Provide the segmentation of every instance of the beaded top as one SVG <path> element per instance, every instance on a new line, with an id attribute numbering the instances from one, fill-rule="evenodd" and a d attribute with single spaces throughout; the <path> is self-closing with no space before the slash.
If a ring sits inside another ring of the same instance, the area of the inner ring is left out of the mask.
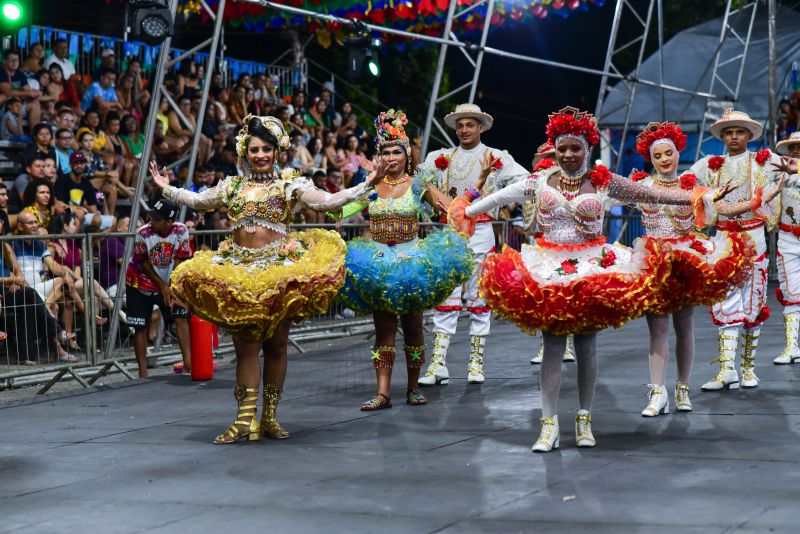
<path id="1" fill-rule="evenodd" d="M 636 206 L 642 211 L 642 223 L 649 236 L 659 238 L 673 238 L 686 235 L 693 231 L 694 227 L 693 213 L 690 206 L 640 203 Z M 643 180 L 641 184 L 657 188 L 672 189 L 678 187 L 678 177 L 667 178 L 659 175 L 655 179 L 651 177 Z"/>

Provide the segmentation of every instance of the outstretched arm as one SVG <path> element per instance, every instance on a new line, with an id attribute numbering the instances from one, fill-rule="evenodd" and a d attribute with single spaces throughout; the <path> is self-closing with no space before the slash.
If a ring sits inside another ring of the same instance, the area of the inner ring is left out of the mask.
<path id="1" fill-rule="evenodd" d="M 178 204 L 186 205 L 189 208 L 200 211 L 210 211 L 224 206 L 228 184 L 227 179 L 220 180 L 217 185 L 200 193 L 194 193 L 184 189 L 170 186 L 165 166 L 160 172 L 155 162 L 150 162 L 150 169 L 154 183 L 162 190 L 164 197 Z"/>
<path id="2" fill-rule="evenodd" d="M 536 195 L 536 191 L 535 187 L 536 181 L 532 179 L 526 179 L 514 183 L 473 203 L 466 209 L 465 214 L 469 217 L 474 217 L 478 215 L 489 211 L 497 207 L 518 203 L 530 199 L 534 199 Z"/>
<path id="3" fill-rule="evenodd" d="M 691 204 L 691 197 L 690 193 L 682 190 L 676 190 L 661 188 L 655 188 L 644 185 L 618 175 L 613 174 L 609 188 L 609 196 L 627 203 L 647 203 L 664 204 L 687 205 Z"/>

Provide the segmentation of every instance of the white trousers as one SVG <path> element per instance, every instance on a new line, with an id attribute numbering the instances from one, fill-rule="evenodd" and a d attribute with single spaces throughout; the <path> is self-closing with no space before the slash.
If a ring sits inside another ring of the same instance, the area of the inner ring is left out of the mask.
<path id="1" fill-rule="evenodd" d="M 780 230 L 778 236 L 777 265 L 780 288 L 779 299 L 784 306 L 783 311 L 784 315 L 800 314 L 800 239 L 792 233 Z"/>

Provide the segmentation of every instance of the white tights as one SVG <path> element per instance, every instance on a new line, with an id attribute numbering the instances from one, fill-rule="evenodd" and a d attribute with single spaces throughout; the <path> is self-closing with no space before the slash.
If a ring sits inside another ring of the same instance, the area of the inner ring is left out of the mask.
<path id="1" fill-rule="evenodd" d="M 677 381 L 682 384 L 688 384 L 693 362 L 694 350 L 693 317 L 694 307 L 688 306 L 672 314 L 673 323 L 676 339 Z M 666 369 L 669 357 L 668 335 L 669 327 L 669 316 L 659 316 L 647 313 L 646 317 L 650 333 L 650 350 L 649 359 L 651 384 L 658 385 L 664 385 L 666 376 Z"/>
<path id="2" fill-rule="evenodd" d="M 557 405 L 561 382 L 562 361 L 566 343 L 566 336 L 556 336 L 543 332 L 544 351 L 540 371 L 540 385 L 542 396 L 542 417 L 551 417 L 557 413 Z M 579 404 L 579 408 L 591 411 L 597 376 L 596 341 L 596 333 L 580 334 L 574 336 L 574 341 L 577 364 Z"/>

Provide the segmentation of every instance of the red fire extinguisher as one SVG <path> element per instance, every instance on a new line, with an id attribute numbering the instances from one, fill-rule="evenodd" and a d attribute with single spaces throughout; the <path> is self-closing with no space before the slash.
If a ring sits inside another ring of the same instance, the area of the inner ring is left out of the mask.
<path id="1" fill-rule="evenodd" d="M 213 379 L 213 324 L 204 320 L 197 315 L 193 315 L 190 321 L 191 355 L 192 366 L 191 373 L 192 379 L 198 381 L 205 381 Z"/>

